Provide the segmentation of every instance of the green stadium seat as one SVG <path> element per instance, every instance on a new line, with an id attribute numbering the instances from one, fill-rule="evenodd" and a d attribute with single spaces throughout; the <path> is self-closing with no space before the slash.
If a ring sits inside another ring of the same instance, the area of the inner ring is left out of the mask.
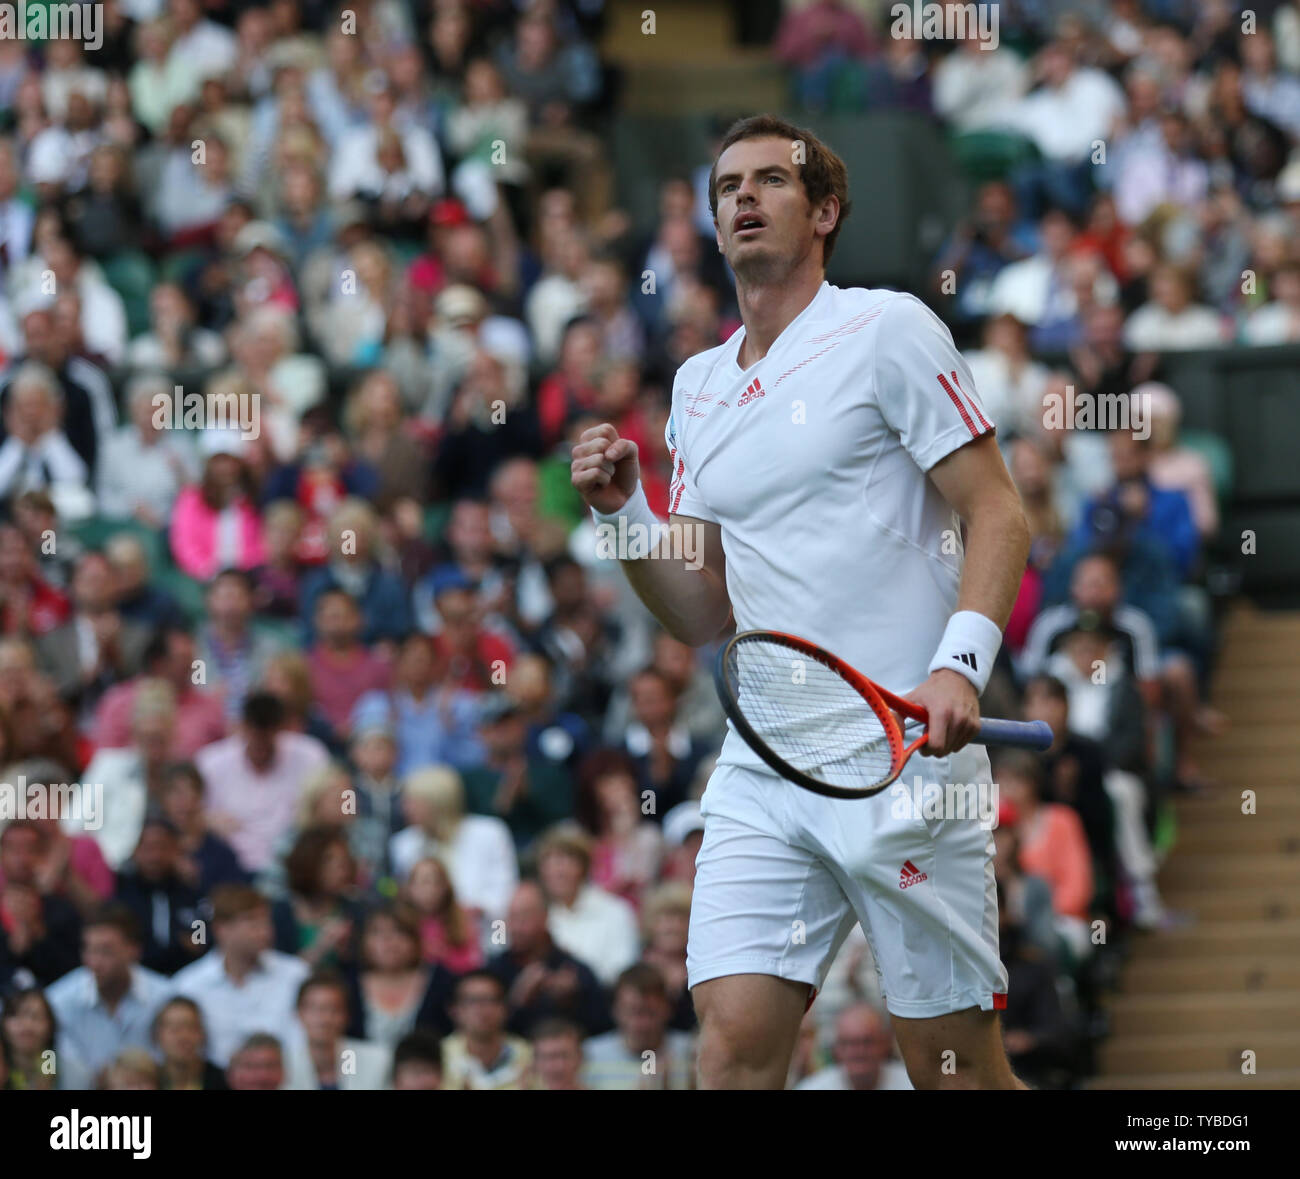
<path id="1" fill-rule="evenodd" d="M 157 570 L 152 580 L 157 587 L 171 594 L 176 600 L 182 612 L 192 621 L 197 621 L 205 617 L 204 585 L 171 566 Z"/>
<path id="2" fill-rule="evenodd" d="M 156 276 L 153 264 L 147 256 L 137 251 L 127 251 L 112 256 L 101 263 L 105 278 L 124 301 L 130 334 L 134 336 L 147 331 L 150 323 L 149 306 L 150 295 L 155 284 Z"/>
<path id="3" fill-rule="evenodd" d="M 1036 145 L 1026 137 L 1014 132 L 978 131 L 951 135 L 948 145 L 959 167 L 972 181 L 981 182 L 1005 178 L 1017 166 L 1037 160 L 1039 155 Z"/>
<path id="4" fill-rule="evenodd" d="M 442 502 L 429 505 L 425 511 L 424 524 L 426 539 L 435 544 L 439 542 L 451 514 L 451 503 Z"/>
<path id="5" fill-rule="evenodd" d="M 102 549 L 112 537 L 125 533 L 136 537 L 143 544 L 152 572 L 157 576 L 171 567 L 171 559 L 166 536 L 163 532 L 130 519 L 111 519 L 100 517 L 90 517 L 65 525 L 67 532 L 83 546 L 90 549 Z"/>

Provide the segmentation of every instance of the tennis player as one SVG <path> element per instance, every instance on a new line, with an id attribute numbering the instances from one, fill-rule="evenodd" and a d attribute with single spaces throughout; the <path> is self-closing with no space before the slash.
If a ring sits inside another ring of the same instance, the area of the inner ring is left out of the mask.
<path id="1" fill-rule="evenodd" d="M 804 636 L 930 710 L 930 741 L 904 772 L 930 783 L 990 783 L 988 756 L 972 744 L 980 702 L 1024 568 L 1030 539 L 1022 510 L 966 366 L 942 322 L 910 294 L 830 286 L 823 273 L 849 208 L 845 164 L 811 133 L 771 116 L 738 121 L 724 138 L 709 181 L 717 244 L 735 274 L 743 326 L 724 344 L 689 359 L 677 372 L 666 439 L 673 461 L 669 519 L 703 538 L 703 566 L 691 569 L 666 538 L 650 556 L 621 562 L 636 593 L 669 632 L 693 646 L 713 642 L 733 614 L 738 629 L 771 628 Z M 867 934 L 908 1073 L 916 1088 L 1021 1088 L 1005 1058 L 996 1011 L 1005 1006 L 1006 973 L 999 960 L 991 833 L 971 819 L 927 819 L 886 792 L 864 800 L 835 800 L 806 792 L 772 773 L 733 730 L 701 802 L 705 821 L 689 929 L 688 975 L 700 1021 L 699 1084 L 714 1088 L 783 1088 L 801 1018 L 855 921 Z M 651 525 L 657 521 L 640 486 L 637 447 L 605 424 L 585 431 L 572 453 L 572 480 L 601 522 Z"/>

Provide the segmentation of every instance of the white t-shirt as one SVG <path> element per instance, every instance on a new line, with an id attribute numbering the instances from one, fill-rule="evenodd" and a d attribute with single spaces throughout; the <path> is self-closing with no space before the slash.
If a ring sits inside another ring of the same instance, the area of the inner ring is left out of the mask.
<path id="1" fill-rule="evenodd" d="M 969 369 L 941 321 L 914 296 L 884 290 L 842 289 L 824 282 L 812 302 L 783 331 L 764 358 L 742 372 L 736 363 L 744 328 L 722 345 L 691 358 L 677 371 L 666 437 L 674 469 L 669 499 L 672 513 L 715 522 L 721 526 L 727 585 L 738 629 L 768 628 L 794 633 L 821 645 L 892 691 L 905 693 L 922 682 L 958 597 L 962 558 L 959 519 L 925 473 L 950 453 L 994 428 L 977 397 Z M 761 765 L 739 736 L 729 732 L 719 764 Z"/>

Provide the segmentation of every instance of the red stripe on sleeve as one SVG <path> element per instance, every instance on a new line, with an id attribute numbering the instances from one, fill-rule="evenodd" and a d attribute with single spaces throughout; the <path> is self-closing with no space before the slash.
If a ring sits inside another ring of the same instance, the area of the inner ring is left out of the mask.
<path id="1" fill-rule="evenodd" d="M 973 437 L 978 437 L 982 431 L 977 429 L 968 412 L 963 402 L 958 396 L 946 377 L 941 372 L 938 376 L 938 380 L 958 410 L 963 420 Z"/>
<path id="2" fill-rule="evenodd" d="M 954 370 L 951 374 L 952 381 L 958 391 L 966 398 L 984 430 L 987 431 L 993 428 L 982 414 L 974 398 L 970 394 L 966 394 L 960 385 L 957 374 Z"/>

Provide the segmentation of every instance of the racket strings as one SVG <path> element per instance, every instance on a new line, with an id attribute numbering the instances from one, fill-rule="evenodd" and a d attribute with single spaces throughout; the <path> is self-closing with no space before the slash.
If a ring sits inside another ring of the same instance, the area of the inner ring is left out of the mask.
<path id="1" fill-rule="evenodd" d="M 859 691 L 834 670 L 790 647 L 766 639 L 735 643 L 728 655 L 728 672 L 741 713 L 770 750 L 796 770 L 829 784 L 854 789 L 866 788 L 887 780 L 893 771 L 893 750 L 885 724 Z"/>

